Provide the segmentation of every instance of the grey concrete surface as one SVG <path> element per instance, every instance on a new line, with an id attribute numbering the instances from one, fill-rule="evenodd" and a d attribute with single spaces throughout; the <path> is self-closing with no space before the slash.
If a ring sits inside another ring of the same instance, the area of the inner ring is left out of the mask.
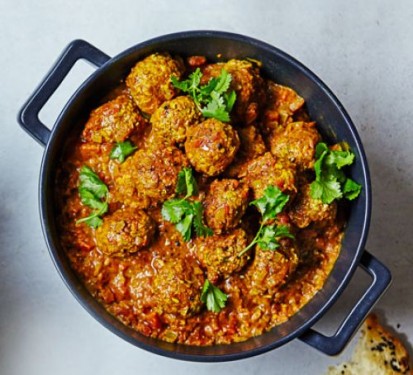
<path id="1" fill-rule="evenodd" d="M 394 276 L 393 286 L 375 308 L 408 341 L 413 342 L 413 132 L 413 4 L 410 0 L 392 1 L 336 1 L 326 0 L 302 1 L 219 0 L 213 1 L 121 0 L 115 1 L 63 0 L 0 0 L 0 318 L 0 375 L 31 374 L 182 374 L 323 374 L 327 367 L 348 357 L 354 342 L 339 357 L 330 358 L 296 340 L 281 348 L 255 358 L 229 363 L 205 364 L 182 362 L 157 356 L 131 346 L 102 327 L 76 302 L 59 277 L 48 254 L 42 234 L 38 212 L 37 184 L 43 149 L 20 129 L 15 119 L 18 109 L 37 85 L 65 46 L 73 39 L 80 38 L 87 40 L 111 56 L 137 43 L 162 34 L 184 30 L 211 29 L 235 32 L 261 39 L 293 55 L 321 77 L 343 103 L 356 125 L 363 140 L 371 169 L 374 197 L 373 213 L 367 248 L 390 268 Z M 85 64 L 78 65 L 41 113 L 42 120 L 50 126 L 73 90 L 94 70 Z M 321 331 L 332 332 L 370 280 L 359 271 L 340 301 L 317 326 Z"/>

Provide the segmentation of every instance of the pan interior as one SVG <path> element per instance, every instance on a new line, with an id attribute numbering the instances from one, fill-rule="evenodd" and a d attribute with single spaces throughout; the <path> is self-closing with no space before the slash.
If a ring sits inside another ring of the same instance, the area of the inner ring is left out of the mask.
<path id="1" fill-rule="evenodd" d="M 261 353 L 281 345 L 298 336 L 318 320 L 327 309 L 339 296 L 357 266 L 366 239 L 370 214 L 370 184 L 365 156 L 356 131 L 344 109 L 327 87 L 312 73 L 295 60 L 281 51 L 264 43 L 239 35 L 218 32 L 200 31 L 174 34 L 154 39 L 131 48 L 112 59 L 89 78 L 72 97 L 60 115 L 55 125 L 43 159 L 40 187 L 41 212 L 44 233 L 54 262 L 66 284 L 82 305 L 98 320 L 113 332 L 135 345 L 159 354 L 182 359 L 198 361 L 218 361 L 238 359 Z M 274 328 L 267 333 L 240 343 L 207 347 L 199 347 L 171 344 L 146 337 L 125 326 L 112 316 L 95 300 L 89 294 L 71 269 L 63 250 L 59 243 L 56 227 L 54 207 L 54 184 L 56 167 L 62 152 L 70 139 L 78 135 L 91 110 L 101 103 L 105 94 L 115 87 L 137 61 L 155 51 L 165 51 L 183 56 L 194 55 L 204 55 L 211 61 L 217 60 L 218 53 L 224 59 L 249 57 L 261 61 L 263 65 L 263 74 L 277 82 L 291 87 L 304 97 L 310 117 L 316 121 L 323 136 L 330 142 L 337 140 L 346 141 L 356 155 L 357 162 L 351 170 L 351 177 L 363 185 L 362 193 L 352 206 L 340 255 L 324 287 L 310 302 L 288 321 Z"/>

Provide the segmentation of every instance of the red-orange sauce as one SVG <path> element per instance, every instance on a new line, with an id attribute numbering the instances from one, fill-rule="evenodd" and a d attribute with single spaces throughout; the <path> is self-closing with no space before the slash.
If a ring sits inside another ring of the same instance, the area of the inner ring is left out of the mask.
<path id="1" fill-rule="evenodd" d="M 303 108 L 304 101 L 291 89 L 275 85 L 261 78 L 258 84 L 265 88 L 259 96 L 246 91 L 256 89 L 250 84 L 250 65 L 242 66 L 238 71 L 234 62 L 233 78 L 244 87 L 237 88 L 238 97 L 247 98 L 237 110 L 237 124 L 232 124 L 239 135 L 241 145 L 236 158 L 225 171 L 214 177 L 207 177 L 200 173 L 195 174 L 201 191 L 197 197 L 202 203 L 213 180 L 231 177 L 251 187 L 249 202 L 262 191 L 267 180 L 274 181 L 290 195 L 290 204 L 278 219 L 280 223 L 289 224 L 296 240 L 283 243 L 279 251 L 263 256 L 258 265 L 254 263 L 261 249 L 255 248 L 249 255 L 248 261 L 242 270 L 218 279 L 215 284 L 229 296 L 226 305 L 219 313 L 209 311 L 198 301 L 207 272 L 194 254 L 195 239 L 185 242 L 175 226 L 162 218 L 161 211 L 162 201 L 139 199 L 146 193 L 132 188 L 119 194 L 119 186 L 125 182 L 119 175 L 130 172 L 108 156 L 117 140 L 109 138 L 97 142 L 80 136 L 68 146 L 61 161 L 56 184 L 58 203 L 60 239 L 72 266 L 92 295 L 112 314 L 125 324 L 146 335 L 168 341 L 196 345 L 208 345 L 237 342 L 256 336 L 287 320 L 301 309 L 323 286 L 339 254 L 342 235 L 343 221 L 333 212 L 300 228 L 294 222 L 301 222 L 306 208 L 298 207 L 303 188 L 312 177 L 312 168 L 303 170 L 286 156 L 269 154 L 272 148 L 271 140 L 288 139 L 288 133 L 277 139 L 289 123 L 308 120 L 308 116 Z M 131 254 L 106 254 L 96 244 L 95 229 L 75 222 L 90 214 L 90 208 L 81 203 L 78 190 L 80 167 L 88 165 L 109 187 L 109 211 L 102 219 L 123 207 L 133 205 L 144 210 L 156 223 L 156 233 L 150 245 Z M 154 140 L 149 121 L 136 109 L 139 123 L 127 137 L 141 150 L 152 153 L 150 145 L 157 141 L 159 150 L 167 147 L 167 140 Z M 255 233 L 259 218 L 250 208 L 242 218 L 238 227 L 243 228 L 250 238 Z M 265 94 L 266 102 L 256 114 L 258 105 L 248 106 L 248 98 L 261 98 Z M 257 171 L 254 162 L 262 157 L 269 169 Z M 200 56 L 188 60 L 190 66 L 201 66 L 206 63 Z M 130 98 L 130 91 L 123 86 L 111 97 L 116 97 L 120 92 Z M 243 115 L 252 130 L 244 130 L 246 125 L 240 119 Z M 113 116 L 119 109 L 110 108 L 106 116 Z M 294 248 L 294 261 L 286 249 Z M 129 183 L 133 183 L 134 176 L 131 171 Z M 88 135 L 96 129 L 88 127 Z M 184 145 L 177 145 L 184 154 Z M 275 179 L 267 174 L 278 173 Z M 307 155 L 295 155 L 296 160 Z M 262 136 L 264 143 L 257 143 Z M 273 287 L 268 280 L 274 280 Z"/>

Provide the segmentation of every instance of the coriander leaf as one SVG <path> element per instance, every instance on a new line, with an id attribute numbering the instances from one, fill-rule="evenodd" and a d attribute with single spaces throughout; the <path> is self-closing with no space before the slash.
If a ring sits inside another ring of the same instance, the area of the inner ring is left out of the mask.
<path id="1" fill-rule="evenodd" d="M 80 171 L 79 177 L 80 183 L 78 187 L 79 195 L 82 203 L 94 210 L 89 216 L 78 220 L 76 223 L 80 223 L 84 222 L 91 227 L 96 228 L 102 224 L 101 216 L 108 211 L 108 205 L 107 200 L 108 188 L 100 179 L 89 167 L 83 166 Z M 101 200 L 105 197 L 105 201 Z"/>
<path id="2" fill-rule="evenodd" d="M 250 204 L 255 205 L 262 216 L 261 225 L 254 238 L 238 255 L 239 257 L 243 255 L 255 245 L 258 244 L 261 249 L 275 251 L 280 245 L 278 241 L 279 238 L 286 237 L 294 239 L 294 235 L 290 233 L 288 227 L 284 225 L 276 226 L 278 225 L 265 225 L 269 220 L 275 218 L 283 209 L 289 199 L 289 196 L 285 194 L 276 186 L 267 186 L 262 197 L 251 202 Z"/>
<path id="3" fill-rule="evenodd" d="M 178 179 L 176 189 L 176 193 L 184 195 L 187 197 L 192 196 L 192 195 L 197 193 L 198 189 L 196 181 L 193 175 L 193 173 L 192 168 L 184 168 L 179 172 L 178 177 Z"/>
<path id="4" fill-rule="evenodd" d="M 213 234 L 212 230 L 204 225 L 202 220 L 203 214 L 203 208 L 201 202 L 191 202 L 185 199 L 171 199 L 164 203 L 161 211 L 164 219 L 174 224 L 176 228 L 182 235 L 185 241 L 190 241 L 192 234 L 192 228 L 194 228 L 197 235 L 200 236 L 208 236 Z"/>
<path id="5" fill-rule="evenodd" d="M 171 199 L 163 203 L 161 212 L 162 216 L 165 220 L 175 224 L 182 220 L 186 213 L 191 210 L 190 203 L 185 200 L 179 199 Z"/>
<path id="6" fill-rule="evenodd" d="M 130 141 L 126 141 L 124 142 L 117 142 L 115 146 L 112 149 L 110 155 L 110 159 L 116 159 L 121 163 L 123 163 L 127 157 L 133 153 L 137 148 L 137 147 L 133 145 Z"/>
<path id="7" fill-rule="evenodd" d="M 222 69 L 220 76 L 219 76 L 216 84 L 214 90 L 217 94 L 222 94 L 226 92 L 229 88 L 232 78 L 231 74 L 230 74 L 224 69 Z"/>
<path id="8" fill-rule="evenodd" d="M 180 232 L 183 237 L 185 241 L 189 241 L 192 233 L 191 229 L 194 216 L 192 205 L 191 203 L 184 199 L 172 199 L 164 202 L 161 212 L 162 216 L 165 220 L 175 224 L 176 229 Z"/>
<path id="9" fill-rule="evenodd" d="M 294 235 L 290 233 L 289 228 L 288 226 L 284 225 L 279 225 L 276 227 L 276 231 L 275 236 L 280 238 L 283 237 L 287 237 L 293 239 L 295 239 Z"/>
<path id="10" fill-rule="evenodd" d="M 197 96 L 198 96 L 199 86 L 202 75 L 202 74 L 199 68 L 197 68 L 194 72 L 190 74 L 187 80 L 181 81 L 180 81 L 174 76 L 171 77 L 171 81 L 173 85 L 174 86 L 179 89 L 191 95 L 195 102 L 195 103 L 199 104 Z"/>
<path id="11" fill-rule="evenodd" d="M 276 250 L 279 246 L 279 244 L 275 236 L 276 233 L 275 226 L 264 226 L 260 232 L 259 231 L 259 236 L 256 242 L 257 242 L 261 249 L 266 250 Z"/>
<path id="12" fill-rule="evenodd" d="M 323 196 L 323 184 L 316 180 L 310 184 L 310 194 L 312 198 L 321 200 L 322 194 Z"/>
<path id="13" fill-rule="evenodd" d="M 334 165 L 339 169 L 340 169 L 345 166 L 351 165 L 353 162 L 355 158 L 355 156 L 352 152 L 348 150 L 349 151 L 330 151 L 327 157 L 326 158 L 326 164 L 330 165 Z"/>
<path id="14" fill-rule="evenodd" d="M 88 190 L 83 187 L 79 186 L 78 189 L 79 194 L 81 201 L 83 204 L 93 208 L 98 208 L 97 205 L 102 202 L 97 199 L 99 198 L 95 196 L 92 192 Z"/>
<path id="15" fill-rule="evenodd" d="M 96 208 L 95 214 L 99 216 L 100 216 L 107 212 L 109 207 L 107 202 L 101 202 L 97 204 L 92 208 Z"/>
<path id="16" fill-rule="evenodd" d="M 206 98 L 211 95 L 218 83 L 218 79 L 216 78 L 211 78 L 206 85 L 201 86 L 200 88 L 200 92 L 201 96 Z"/>
<path id="17" fill-rule="evenodd" d="M 227 107 L 224 102 L 224 98 L 215 90 L 210 93 L 210 100 L 207 106 L 201 110 L 204 117 L 215 118 L 221 121 L 226 122 L 230 122 L 229 114 L 227 111 Z"/>
<path id="18" fill-rule="evenodd" d="M 347 178 L 344 172 L 344 171 L 334 167 L 327 167 L 326 172 L 326 176 L 331 176 L 331 179 L 335 179 L 339 182 L 341 189 Z"/>
<path id="19" fill-rule="evenodd" d="M 314 166 L 316 178 L 310 185 L 310 193 L 313 199 L 320 199 L 323 203 L 328 204 L 332 203 L 336 199 L 344 197 L 351 200 L 356 198 L 359 194 L 361 190 L 361 186 L 347 177 L 342 169 L 346 166 L 351 165 L 355 159 L 355 155 L 349 149 L 345 150 L 330 150 L 325 143 L 321 142 L 317 144 L 315 153 L 316 159 Z"/>
<path id="20" fill-rule="evenodd" d="M 92 169 L 86 166 L 82 166 L 79 177 L 80 181 L 80 187 L 91 192 L 98 198 L 103 198 L 107 195 L 108 191 L 107 187 L 93 171 Z"/>
<path id="21" fill-rule="evenodd" d="M 85 222 L 87 225 L 95 229 L 100 226 L 103 222 L 103 221 L 100 217 L 95 215 L 91 215 L 91 216 L 86 217 L 77 221 L 77 223 Z"/>
<path id="22" fill-rule="evenodd" d="M 202 220 L 203 216 L 203 208 L 201 202 L 191 201 L 187 199 L 198 192 L 196 181 L 192 173 L 192 168 L 184 168 L 179 172 L 176 190 L 177 194 L 185 194 L 184 198 L 174 198 L 164 202 L 161 211 L 163 219 L 172 223 L 175 224 L 176 229 L 180 232 L 185 241 L 190 241 L 194 229 L 198 236 L 208 236 L 213 234 L 212 230 L 204 225 Z"/>
<path id="23" fill-rule="evenodd" d="M 179 89 L 185 92 L 187 92 L 189 87 L 188 81 L 179 81 L 177 77 L 175 76 L 171 76 L 171 81 L 174 87 Z"/>
<path id="24" fill-rule="evenodd" d="M 291 234 L 288 227 L 284 225 L 278 226 L 274 225 L 272 226 L 263 226 L 262 230 L 257 240 L 257 244 L 259 245 L 261 249 L 266 250 L 270 250 L 274 251 L 280 246 L 279 241 L 280 238 L 289 238 L 293 239 L 295 238 L 293 234 Z"/>
<path id="25" fill-rule="evenodd" d="M 194 214 L 190 213 L 185 215 L 183 219 L 177 223 L 176 224 L 176 228 L 181 234 L 183 238 L 186 242 L 190 240 L 192 235 L 192 229 L 191 231 L 193 219 L 193 215 Z"/>
<path id="26" fill-rule="evenodd" d="M 78 189 L 81 200 L 82 203 L 96 210 L 99 215 L 104 213 L 108 211 L 108 206 L 107 202 L 102 201 L 98 198 L 94 196 L 91 192 L 83 188 L 79 187 L 79 189 Z"/>
<path id="27" fill-rule="evenodd" d="M 214 118 L 220 121 L 225 122 L 229 122 L 230 118 L 225 106 L 214 100 L 208 104 L 208 106 L 201 110 L 204 117 L 210 118 Z"/>
<path id="28" fill-rule="evenodd" d="M 231 112 L 231 110 L 232 110 L 236 100 L 236 95 L 235 91 L 231 91 L 229 94 L 227 93 L 224 94 L 224 98 L 226 102 L 226 108 L 227 112 Z"/>
<path id="29" fill-rule="evenodd" d="M 315 155 L 316 159 L 318 159 L 325 153 L 329 151 L 327 144 L 323 142 L 319 142 L 316 146 L 316 150 Z"/>
<path id="30" fill-rule="evenodd" d="M 323 163 L 324 159 L 328 152 L 327 144 L 323 143 L 318 143 L 316 147 L 315 157 L 317 159 L 314 165 L 315 175 L 316 173 L 316 179 L 320 179 L 321 177 Z"/>
<path id="31" fill-rule="evenodd" d="M 97 216 L 93 216 L 84 222 L 86 223 L 86 224 L 95 229 L 101 225 L 102 225 L 103 221 L 103 219 Z"/>
<path id="32" fill-rule="evenodd" d="M 199 67 L 194 72 L 190 74 L 189 79 L 190 77 L 190 87 L 189 85 L 190 90 L 197 90 L 200 84 L 201 79 L 203 74 L 202 73 Z"/>
<path id="33" fill-rule="evenodd" d="M 203 214 L 203 208 L 201 203 L 199 202 L 192 202 L 194 215 L 193 225 L 194 227 L 197 235 L 200 236 L 204 237 L 208 236 L 213 235 L 213 231 L 208 227 L 204 225 L 202 220 Z"/>
<path id="34" fill-rule="evenodd" d="M 327 180 L 329 179 L 323 179 L 319 181 L 314 181 L 310 186 L 310 192 L 311 196 L 315 199 L 321 199 L 323 203 L 328 204 L 332 203 L 336 199 L 342 198 L 342 193 L 340 183 L 335 179 Z"/>
<path id="35" fill-rule="evenodd" d="M 353 180 L 349 178 L 348 177 L 344 184 L 343 189 L 343 193 L 346 198 L 350 200 L 352 200 L 358 197 L 361 191 L 362 187 L 362 186 Z"/>
<path id="36" fill-rule="evenodd" d="M 217 287 L 215 286 L 207 279 L 204 284 L 202 290 L 200 298 L 201 302 L 206 303 L 207 310 L 217 313 L 219 313 L 225 306 L 228 296 L 224 293 Z"/>
<path id="37" fill-rule="evenodd" d="M 235 91 L 228 92 L 232 78 L 231 74 L 223 69 L 218 77 L 211 78 L 206 85 L 200 86 L 202 75 L 201 69 L 197 68 L 186 80 L 180 81 L 174 76 L 171 77 L 171 81 L 174 86 L 184 92 L 189 94 L 192 98 L 204 117 L 215 118 L 226 123 L 230 121 L 229 113 L 232 109 L 236 100 L 236 95 Z"/>
<path id="38" fill-rule="evenodd" d="M 264 195 L 260 198 L 255 200 L 250 203 L 251 205 L 255 205 L 258 209 L 263 217 L 263 223 L 269 219 L 275 218 L 277 214 L 281 212 L 289 199 L 288 195 L 283 193 L 278 187 L 274 186 L 269 186 L 264 190 Z"/>

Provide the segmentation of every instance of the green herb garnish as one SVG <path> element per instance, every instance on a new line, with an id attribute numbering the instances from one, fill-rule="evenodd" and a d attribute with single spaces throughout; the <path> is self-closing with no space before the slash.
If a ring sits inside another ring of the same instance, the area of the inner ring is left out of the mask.
<path id="1" fill-rule="evenodd" d="M 204 284 L 202 290 L 200 298 L 202 303 L 206 303 L 207 310 L 217 313 L 219 313 L 225 306 L 228 296 L 224 293 L 217 287 L 216 287 L 207 279 Z"/>
<path id="2" fill-rule="evenodd" d="M 229 114 L 234 106 L 236 99 L 236 94 L 233 90 L 228 92 L 232 78 L 231 74 L 224 69 L 222 69 L 221 74 L 215 78 L 211 78 L 207 84 L 200 86 L 202 75 L 201 69 L 197 68 L 194 72 L 189 75 L 188 79 L 180 81 L 174 76 L 171 77 L 171 81 L 174 86 L 184 92 L 189 94 L 192 98 L 204 117 L 217 119 L 223 122 L 229 122 L 230 118 Z"/>
<path id="3" fill-rule="evenodd" d="M 294 239 L 294 236 L 289 231 L 288 227 L 284 225 L 267 225 L 268 221 L 275 218 L 283 209 L 289 199 L 289 195 L 284 194 L 278 187 L 270 186 L 265 189 L 263 197 L 262 197 L 251 202 L 250 205 L 255 205 L 262 216 L 262 219 L 260 227 L 251 243 L 240 252 L 237 256 L 241 256 L 255 245 L 258 244 L 261 249 L 274 251 L 280 246 L 279 239 L 287 237 Z"/>
<path id="4" fill-rule="evenodd" d="M 193 172 L 191 168 L 184 168 L 179 172 L 178 177 L 178 179 L 176 189 L 176 193 L 178 194 L 185 195 L 183 199 L 186 199 L 193 195 L 198 193 L 198 189 L 196 181 L 193 175 Z"/>
<path id="5" fill-rule="evenodd" d="M 93 209 L 93 212 L 87 217 L 77 220 L 77 224 L 84 222 L 92 228 L 96 228 L 100 226 L 104 220 L 100 217 L 108 211 L 107 194 L 108 196 L 108 188 L 93 171 L 92 169 L 87 166 L 82 166 L 79 177 L 80 183 L 78 187 L 78 191 L 83 204 Z"/>
<path id="6" fill-rule="evenodd" d="M 317 144 L 315 157 L 316 161 L 314 167 L 316 178 L 311 184 L 310 191 L 312 198 L 319 199 L 326 204 L 330 204 L 336 199 L 344 197 L 350 200 L 355 199 L 361 192 L 361 185 L 346 176 L 342 168 L 351 165 L 355 159 L 355 155 L 349 150 L 330 150 L 326 144 L 322 142 Z"/>
<path id="7" fill-rule="evenodd" d="M 202 218 L 203 216 L 203 208 L 201 202 L 191 201 L 188 199 L 199 191 L 191 168 L 183 168 L 179 173 L 177 182 L 176 193 L 185 197 L 181 198 L 174 198 L 164 202 L 162 209 L 162 216 L 165 220 L 175 224 L 176 229 L 181 233 L 185 241 L 189 241 L 192 235 L 193 228 L 198 236 L 208 236 L 213 234 L 212 230 L 203 224 Z"/>
<path id="8" fill-rule="evenodd" d="M 121 163 L 123 163 L 127 157 L 133 153 L 137 148 L 137 147 L 133 145 L 130 141 L 126 141 L 124 142 L 117 142 L 115 146 L 112 149 L 110 155 L 110 159 L 116 159 Z"/>

